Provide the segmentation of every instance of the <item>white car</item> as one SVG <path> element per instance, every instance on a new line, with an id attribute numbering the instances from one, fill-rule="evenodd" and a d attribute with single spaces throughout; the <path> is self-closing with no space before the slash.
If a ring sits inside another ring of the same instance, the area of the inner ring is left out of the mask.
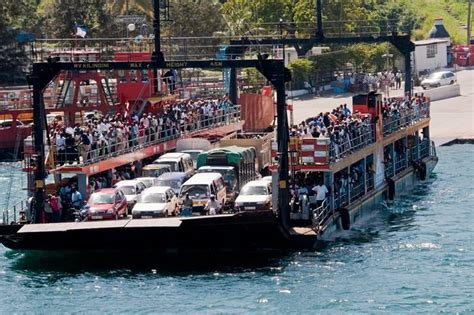
<path id="1" fill-rule="evenodd" d="M 141 182 L 137 180 L 124 180 L 117 182 L 113 187 L 121 190 L 125 196 L 128 206 L 129 209 L 132 209 L 138 197 L 142 191 L 146 189 L 146 185 Z"/>
<path id="2" fill-rule="evenodd" d="M 147 218 L 166 217 L 170 215 L 174 214 L 179 204 L 179 200 L 171 187 L 155 186 L 157 187 L 153 187 L 145 189 L 138 198 L 137 201 L 132 210 L 132 218 L 136 219 L 143 218 Z"/>
<path id="3" fill-rule="evenodd" d="M 421 82 L 421 86 L 424 90 L 425 89 L 433 87 L 438 87 L 446 85 L 450 85 L 454 84 L 457 80 L 455 75 L 453 72 L 449 71 L 441 71 L 439 72 L 435 72 L 431 74 Z"/>
<path id="4" fill-rule="evenodd" d="M 153 186 L 157 185 L 158 179 L 157 181 L 157 177 L 138 177 L 134 179 L 141 182 L 147 187 L 145 188 L 149 188 Z"/>
<path id="5" fill-rule="evenodd" d="M 272 210 L 272 199 L 271 182 L 264 180 L 258 180 L 256 181 L 252 181 L 246 184 L 241 190 L 238 197 L 235 201 L 235 208 L 240 211 L 259 210 Z"/>

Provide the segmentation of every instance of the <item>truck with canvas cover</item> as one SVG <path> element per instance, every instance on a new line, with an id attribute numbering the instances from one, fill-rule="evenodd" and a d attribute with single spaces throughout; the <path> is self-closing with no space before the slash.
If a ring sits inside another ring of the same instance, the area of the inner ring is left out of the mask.
<path id="1" fill-rule="evenodd" d="M 200 154 L 197 161 L 198 173 L 210 172 L 214 173 L 217 172 L 222 174 L 227 190 L 228 196 L 227 200 L 232 203 L 235 199 L 242 186 L 258 177 L 258 174 L 256 170 L 256 153 L 254 147 L 247 147 L 229 146 L 214 149 Z"/>
<path id="2" fill-rule="evenodd" d="M 236 136 L 230 139 L 223 139 L 219 141 L 219 147 L 235 146 L 247 148 L 252 146 L 255 150 L 257 162 L 257 170 L 264 176 L 269 174 L 268 168 L 271 164 L 271 145 L 273 137 L 273 132 L 265 133 L 254 133 L 247 132 L 243 133 L 237 133 Z"/>

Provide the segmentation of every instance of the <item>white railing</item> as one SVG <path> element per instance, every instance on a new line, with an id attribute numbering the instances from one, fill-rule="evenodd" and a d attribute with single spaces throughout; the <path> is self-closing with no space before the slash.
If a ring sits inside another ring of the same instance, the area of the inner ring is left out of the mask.
<path id="1" fill-rule="evenodd" d="M 349 133 L 343 140 L 342 142 L 336 141 L 331 135 L 330 150 L 330 157 L 331 161 L 335 161 L 346 156 L 363 148 L 375 142 L 373 124 L 369 124 L 362 127 L 362 131 L 358 136 L 353 136 Z"/>
<path id="2" fill-rule="evenodd" d="M 383 118 L 383 132 L 384 136 L 390 135 L 394 132 L 411 125 L 423 119 L 430 118 L 429 103 L 424 103 L 420 105 L 415 105 L 410 108 L 399 109 L 398 111 L 391 111 L 389 116 Z"/>
<path id="3" fill-rule="evenodd" d="M 93 149 L 88 149 L 89 146 L 80 145 L 66 146 L 64 152 L 54 148 L 55 154 L 55 164 L 60 165 L 65 164 L 86 165 L 131 152 L 154 145 L 178 138 L 189 133 L 213 128 L 239 122 L 240 120 L 240 106 L 231 106 L 227 111 L 220 110 L 219 115 L 213 116 L 206 119 L 199 119 L 193 123 L 185 124 L 177 124 L 167 129 L 162 129 L 158 128 L 154 131 L 148 127 L 148 134 L 143 136 L 135 135 L 119 142 L 103 142 L 100 146 Z"/>
<path id="4" fill-rule="evenodd" d="M 335 211 L 331 210 L 327 197 L 322 203 L 321 206 L 320 206 L 313 210 L 312 215 L 312 221 L 313 229 L 315 230 L 319 229 L 320 225 L 326 221 L 330 216 L 334 214 L 334 212 Z"/>
<path id="5" fill-rule="evenodd" d="M 22 199 L 24 200 L 19 201 L 9 208 L 3 210 L 2 221 L 3 219 L 3 224 L 7 224 L 18 223 L 18 221 L 21 217 L 20 212 L 24 211 L 26 216 L 28 213 L 28 209 L 29 205 L 28 203 L 28 199 Z"/>

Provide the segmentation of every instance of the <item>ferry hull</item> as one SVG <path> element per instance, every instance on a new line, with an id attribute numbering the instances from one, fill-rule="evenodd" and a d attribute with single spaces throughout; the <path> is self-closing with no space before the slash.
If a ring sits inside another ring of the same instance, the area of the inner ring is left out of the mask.
<path id="1" fill-rule="evenodd" d="M 246 213 L 212 216 L 202 216 L 186 218 L 171 218 L 93 222 L 20 225 L 8 225 L 0 226 L 0 241 L 8 248 L 22 250 L 61 251 L 129 252 L 150 253 L 161 255 L 227 255 L 283 253 L 293 249 L 310 250 L 323 247 L 329 241 L 333 241 L 343 229 L 340 215 L 337 211 L 317 233 L 308 228 L 306 233 L 298 233 L 285 231 L 272 211 L 255 211 Z M 351 226 L 376 212 L 380 203 L 388 198 L 388 186 L 386 185 L 347 207 Z M 411 167 L 394 178 L 396 195 L 398 197 L 411 189 L 420 182 L 414 168 Z M 428 176 L 437 164 L 437 158 L 425 159 Z"/>
<path id="2" fill-rule="evenodd" d="M 367 195 L 360 200 L 347 207 L 349 214 L 349 218 L 350 226 L 374 214 L 379 208 L 378 206 L 385 200 L 389 199 L 388 185 L 386 184 L 378 190 Z M 393 178 L 395 185 L 395 198 L 399 198 L 410 191 L 418 184 L 422 182 L 418 177 L 417 173 L 413 167 L 409 167 L 408 169 Z M 340 215 L 336 212 L 318 235 L 318 242 L 333 241 L 340 232 L 344 230 Z M 425 159 L 427 174 L 426 179 L 432 173 L 438 161 L 437 157 L 431 157 L 426 159 Z"/>
<path id="3" fill-rule="evenodd" d="M 59 251 L 124 252 L 147 252 L 157 254 L 206 254 L 254 252 L 274 252 L 290 248 L 289 240 L 271 211 L 227 215 L 179 218 L 107 221 L 99 222 L 62 223 L 27 225 L 0 226 L 0 241 L 8 248 L 22 250 Z"/>

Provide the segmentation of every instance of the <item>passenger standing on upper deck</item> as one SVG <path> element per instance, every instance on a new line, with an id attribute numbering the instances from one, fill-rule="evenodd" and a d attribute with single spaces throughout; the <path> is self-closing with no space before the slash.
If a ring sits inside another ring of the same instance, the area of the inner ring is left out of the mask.
<path id="1" fill-rule="evenodd" d="M 346 117 L 352 116 L 351 115 L 351 111 L 347 106 L 347 104 L 344 104 L 343 107 L 343 112 Z"/>

